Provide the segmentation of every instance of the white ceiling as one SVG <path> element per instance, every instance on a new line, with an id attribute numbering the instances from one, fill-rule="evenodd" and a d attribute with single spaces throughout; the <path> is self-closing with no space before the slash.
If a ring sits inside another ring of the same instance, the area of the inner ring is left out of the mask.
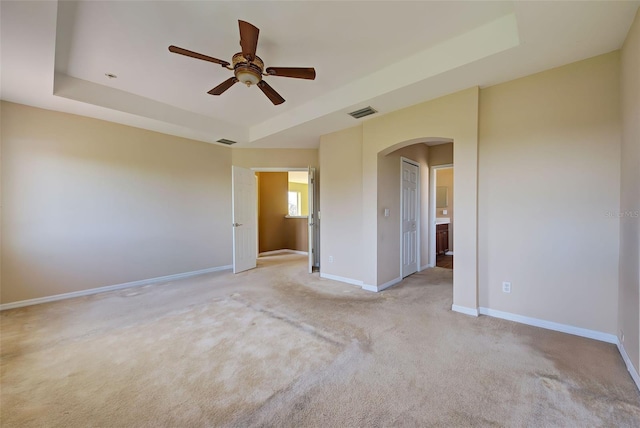
<path id="1" fill-rule="evenodd" d="M 358 124 L 347 112 L 370 105 L 382 114 L 472 86 L 488 86 L 621 48 L 640 2 L 421 2 L 373 1 L 331 2 L 285 1 L 229 2 L 151 1 L 20 2 L 2 1 L 0 8 L 1 72 L 0 97 L 5 100 L 88 116 L 209 142 L 224 138 L 239 141 L 235 147 L 317 147 L 320 135 Z M 219 97 L 205 93 L 233 74 L 218 65 L 167 52 L 171 44 L 226 60 L 239 50 L 238 19 L 247 20 L 261 29 L 257 52 L 267 66 L 315 66 L 318 75 L 315 81 L 274 77 L 265 78 L 287 101 L 274 107 L 258 88 L 236 85 Z M 115 73 L 118 79 L 108 79 L 104 73 Z"/>

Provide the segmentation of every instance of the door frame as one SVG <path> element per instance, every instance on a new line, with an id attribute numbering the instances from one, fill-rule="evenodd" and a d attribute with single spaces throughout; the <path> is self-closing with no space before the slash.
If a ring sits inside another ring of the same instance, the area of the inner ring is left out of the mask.
<path id="1" fill-rule="evenodd" d="M 420 164 L 413 160 L 400 156 L 400 191 L 399 220 L 400 242 L 400 278 L 404 280 L 403 273 L 403 247 L 402 243 L 403 237 L 402 211 L 403 203 L 403 182 L 402 167 L 405 162 L 417 167 L 418 171 L 417 184 L 416 223 L 416 228 L 417 232 L 416 237 L 416 259 L 417 268 L 415 273 L 420 272 L 421 268 L 421 253 L 420 251 L 421 243 L 421 171 Z"/>
<path id="2" fill-rule="evenodd" d="M 316 268 L 319 272 L 319 232 L 319 224 L 317 204 L 317 195 L 316 195 L 318 188 L 316 185 L 317 175 L 316 168 L 312 167 L 308 167 L 308 207 L 309 207 L 307 220 L 308 232 L 308 273 L 313 273 Z"/>
<path id="3" fill-rule="evenodd" d="M 248 168 L 254 172 L 278 172 L 301 171 L 309 172 L 312 168 L 316 175 L 315 179 L 317 180 L 317 168 L 309 166 L 310 167 L 254 167 Z M 319 234 L 317 234 L 318 239 L 313 235 L 313 240 L 315 251 L 313 254 L 307 251 L 307 257 L 314 257 L 312 262 L 310 258 L 310 263 L 314 265 L 318 260 L 318 266 L 314 266 L 319 268 L 319 249 L 320 245 L 319 238 Z M 316 202 L 319 199 L 314 190 L 314 214 L 319 211 Z M 318 219 L 310 213 L 308 217 L 308 223 L 313 219 L 314 223 L 317 224 Z M 258 234 L 258 207 L 256 203 L 256 234 Z M 256 246 L 256 259 L 259 255 L 258 243 Z M 307 227 L 307 231 L 308 235 L 312 234 L 311 227 Z M 308 236 L 309 241 L 307 242 L 311 242 L 312 237 Z M 260 191 L 257 187 L 256 192 Z"/>
<path id="4" fill-rule="evenodd" d="M 436 209 L 436 189 L 437 185 L 436 180 L 436 170 L 449 169 L 454 167 L 453 163 L 450 164 L 446 164 L 431 166 L 430 169 L 430 180 L 429 184 L 430 188 L 429 195 L 429 239 L 429 267 L 436 267 L 436 216 L 437 218 Z"/>

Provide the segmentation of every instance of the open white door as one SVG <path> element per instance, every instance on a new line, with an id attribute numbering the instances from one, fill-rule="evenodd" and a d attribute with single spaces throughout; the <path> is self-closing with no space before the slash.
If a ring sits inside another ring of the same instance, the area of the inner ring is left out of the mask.
<path id="1" fill-rule="evenodd" d="M 248 169 L 232 166 L 232 190 L 233 204 L 232 208 L 233 226 L 233 272 L 237 273 L 251 269 L 256 267 L 256 247 L 257 243 L 256 234 L 256 214 L 257 210 L 256 201 L 257 197 L 255 176 L 254 172 Z"/>
<path id="2" fill-rule="evenodd" d="M 308 171 L 308 243 L 308 272 L 313 274 L 313 269 L 316 264 L 315 260 L 316 256 L 315 245 L 315 231 L 317 226 L 314 200 L 315 196 L 315 168 L 310 168 L 309 166 Z"/>
<path id="3" fill-rule="evenodd" d="M 401 236 L 402 250 L 401 248 L 402 274 L 403 278 L 412 274 L 418 271 L 418 210 L 419 202 L 418 189 L 419 167 L 403 160 L 402 165 L 401 222 Z"/>

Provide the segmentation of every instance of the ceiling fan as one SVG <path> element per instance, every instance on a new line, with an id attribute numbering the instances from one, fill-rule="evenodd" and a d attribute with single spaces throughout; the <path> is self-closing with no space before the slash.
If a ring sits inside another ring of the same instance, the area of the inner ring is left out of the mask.
<path id="1" fill-rule="evenodd" d="M 256 54 L 259 32 L 258 28 L 247 22 L 239 20 L 240 44 L 242 51 L 232 56 L 232 63 L 185 49 L 173 45 L 169 46 L 169 51 L 175 53 L 206 61 L 216 63 L 234 72 L 234 76 L 207 92 L 212 95 L 220 95 L 236 83 L 241 82 L 248 86 L 257 85 L 261 90 L 271 101 L 275 105 L 279 105 L 285 101 L 269 84 L 262 79 L 263 76 L 276 76 L 314 80 L 316 76 L 315 68 L 281 67 L 270 67 L 264 68 L 264 62 Z"/>

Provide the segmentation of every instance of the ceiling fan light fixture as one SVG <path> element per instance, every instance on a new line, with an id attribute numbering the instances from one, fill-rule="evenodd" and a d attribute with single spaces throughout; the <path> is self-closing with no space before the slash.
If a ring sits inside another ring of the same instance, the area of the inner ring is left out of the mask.
<path id="1" fill-rule="evenodd" d="M 251 70 L 237 70 L 235 75 L 238 81 L 249 86 L 257 84 L 261 79 L 261 77 Z"/>
<path id="2" fill-rule="evenodd" d="M 264 64 L 260 58 L 256 56 L 252 61 L 247 60 L 241 52 L 234 55 L 233 60 L 234 75 L 238 81 L 248 86 L 257 84 L 262 79 L 262 75 Z"/>

